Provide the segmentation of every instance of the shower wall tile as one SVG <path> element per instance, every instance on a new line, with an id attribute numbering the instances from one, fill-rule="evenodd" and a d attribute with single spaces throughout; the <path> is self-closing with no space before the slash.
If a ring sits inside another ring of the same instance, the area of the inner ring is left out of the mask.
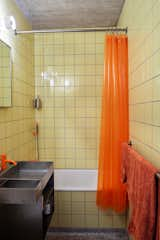
<path id="1" fill-rule="evenodd" d="M 16 161 L 23 160 L 31 160 L 35 159 L 35 141 L 32 132 L 34 124 L 34 111 L 32 105 L 32 101 L 34 94 L 34 60 L 33 56 L 34 48 L 34 41 L 33 36 L 29 35 L 25 36 L 15 36 L 13 32 L 4 29 L 0 31 L 0 39 L 7 43 L 11 47 L 12 67 L 12 107 L 6 108 L 0 108 L 0 154 L 5 153 L 7 154 L 7 157 Z M 26 20 L 14 2 L 9 0 L 4 1 L 0 1 L 0 16 L 8 16 L 13 15 L 15 18 L 17 23 L 17 27 L 19 30 L 23 29 L 31 29 L 31 27 Z"/>
<path id="2" fill-rule="evenodd" d="M 98 157 L 99 130 L 101 111 L 101 96 L 103 77 L 104 40 L 104 33 L 92 32 L 94 33 L 61 33 L 39 34 L 35 34 L 34 38 L 35 42 L 35 49 L 34 53 L 35 63 L 35 76 L 36 94 L 41 96 L 43 108 L 35 114 L 40 126 L 40 159 L 45 161 L 52 159 L 56 168 L 97 168 Z"/>
<path id="3" fill-rule="evenodd" d="M 125 4 L 119 20 L 119 26 L 128 26 L 129 46 L 129 84 L 130 106 L 130 137 L 133 142 L 134 147 L 143 155 L 156 166 L 160 167 L 159 155 L 160 155 L 159 133 L 160 125 L 160 110 L 159 106 L 160 96 L 160 45 L 159 41 L 160 35 L 160 17 L 159 13 L 160 7 L 160 2 L 157 0 L 140 0 L 135 3 L 132 1 L 125 1 Z"/>

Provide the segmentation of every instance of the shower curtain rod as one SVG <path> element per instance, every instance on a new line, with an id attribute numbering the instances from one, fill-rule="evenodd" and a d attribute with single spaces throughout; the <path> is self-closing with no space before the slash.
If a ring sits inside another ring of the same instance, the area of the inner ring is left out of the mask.
<path id="1" fill-rule="evenodd" d="M 108 32 L 106 31 L 115 32 L 125 32 L 123 33 L 127 34 L 128 30 L 127 26 L 126 28 L 114 27 L 100 27 L 98 28 L 79 28 L 63 29 L 51 29 L 37 30 L 33 30 L 19 31 L 15 30 L 15 33 L 16 35 L 21 34 L 39 33 L 55 33 L 72 32 L 99 32 L 103 31 Z"/>

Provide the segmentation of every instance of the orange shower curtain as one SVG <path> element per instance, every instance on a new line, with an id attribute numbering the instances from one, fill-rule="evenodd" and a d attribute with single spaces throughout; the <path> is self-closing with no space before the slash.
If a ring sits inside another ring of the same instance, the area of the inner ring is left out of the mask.
<path id="1" fill-rule="evenodd" d="M 127 203 L 126 198 L 126 190 L 125 186 L 121 181 L 121 143 L 129 140 L 128 99 L 128 41 L 127 36 L 121 35 L 117 36 L 113 35 L 107 35 L 105 40 L 105 44 L 104 75 L 104 84 L 103 89 L 102 108 L 101 131 L 99 157 L 98 181 L 97 200 L 97 205 L 104 209 L 111 208 L 118 212 L 123 212 L 126 208 Z"/>

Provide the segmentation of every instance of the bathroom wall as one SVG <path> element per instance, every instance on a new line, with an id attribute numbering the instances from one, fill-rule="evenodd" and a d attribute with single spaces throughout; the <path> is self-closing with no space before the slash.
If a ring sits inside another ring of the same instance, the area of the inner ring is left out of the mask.
<path id="1" fill-rule="evenodd" d="M 6 30 L 2 30 L 0 33 L 0 38 L 12 47 L 12 60 L 13 64 L 12 69 L 12 107 L 8 108 L 0 108 L 0 154 L 6 153 L 9 158 L 16 160 L 28 160 L 35 159 L 35 145 L 34 138 L 32 135 L 32 130 L 34 122 L 34 111 L 32 107 L 32 99 L 34 95 L 34 73 L 33 50 L 33 36 L 15 36 L 13 32 Z M 12 15 L 15 17 L 17 24 L 17 29 L 30 29 L 30 26 L 20 11 L 12 0 L 0 0 L 0 16 L 5 16 Z"/>
<path id="2" fill-rule="evenodd" d="M 69 227 L 92 228 L 124 228 L 126 225 L 126 216 L 123 214 L 117 214 L 111 210 L 103 211 L 97 208 L 96 205 L 96 192 L 69 192 L 57 191 L 55 195 L 55 212 L 51 223 L 51 227 Z"/>
<path id="3" fill-rule="evenodd" d="M 90 169 L 97 169 L 98 163 L 99 131 L 101 112 L 101 97 L 103 78 L 104 39 L 104 33 L 97 32 L 87 33 L 61 33 L 35 34 L 35 75 L 36 93 L 42 100 L 42 109 L 36 112 L 36 119 L 39 124 L 39 138 L 40 160 L 53 160 L 55 168 Z M 111 211 L 101 212 L 96 206 L 96 192 L 61 192 L 56 192 L 55 209 L 54 217 L 51 225 L 58 227 L 125 227 L 125 215 L 117 215 Z"/>
<path id="4" fill-rule="evenodd" d="M 53 34 L 35 34 L 35 68 L 36 90 L 36 94 L 40 95 L 43 105 L 42 110 L 36 112 L 36 117 L 40 126 L 40 160 L 53 159 L 56 168 L 97 168 L 97 160 L 99 133 L 99 128 L 101 96 L 101 89 L 103 78 L 103 63 L 104 41 L 104 33 L 57 33 Z"/>
<path id="5" fill-rule="evenodd" d="M 129 84 L 130 106 L 130 137 L 133 142 L 134 147 L 150 161 L 156 166 L 160 168 L 160 162 L 159 158 L 160 152 L 160 13 L 160 1 L 156 0 L 142 0 L 132 1 L 126 0 L 119 22 L 119 26 L 128 26 L 129 46 Z"/>

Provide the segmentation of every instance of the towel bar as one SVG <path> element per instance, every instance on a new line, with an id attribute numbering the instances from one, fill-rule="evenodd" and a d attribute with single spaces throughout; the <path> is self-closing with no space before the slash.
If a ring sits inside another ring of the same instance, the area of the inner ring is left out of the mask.
<path id="1" fill-rule="evenodd" d="M 160 179 L 160 172 L 158 173 L 156 173 L 156 177 L 157 177 L 159 181 Z"/>
<path id="2" fill-rule="evenodd" d="M 131 139 L 128 143 L 129 146 L 132 146 L 132 142 Z"/>

